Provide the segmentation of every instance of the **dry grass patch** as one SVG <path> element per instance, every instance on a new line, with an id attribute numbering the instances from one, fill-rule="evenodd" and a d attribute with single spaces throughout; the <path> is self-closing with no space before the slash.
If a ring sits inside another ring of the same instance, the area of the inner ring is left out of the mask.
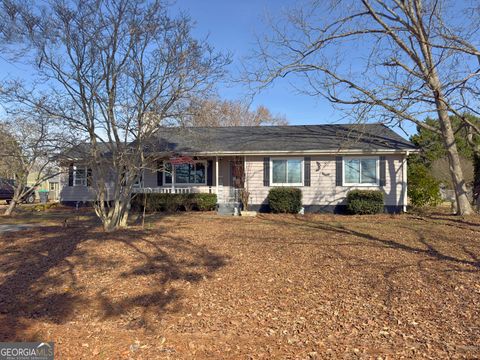
<path id="1" fill-rule="evenodd" d="M 285 216 L 279 215 L 262 215 L 256 218 L 233 218 L 201 213 L 150 216 L 145 229 L 133 227 L 125 231 L 106 234 L 88 220 L 66 229 L 56 225 L 14 233 L 0 239 L 0 340 L 54 340 L 59 355 L 65 358 L 249 358 L 317 358 L 422 357 L 441 358 L 445 357 L 470 358 L 480 355 L 480 241 L 480 221 L 478 217 L 460 218 L 445 215 L 352 217 L 328 215 Z"/>

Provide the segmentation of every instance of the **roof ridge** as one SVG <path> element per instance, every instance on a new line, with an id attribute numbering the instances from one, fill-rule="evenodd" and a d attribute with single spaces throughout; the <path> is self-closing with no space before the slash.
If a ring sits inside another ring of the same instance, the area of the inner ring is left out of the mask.
<path id="1" fill-rule="evenodd" d="M 187 129 L 206 129 L 229 128 L 278 128 L 301 127 L 306 127 L 310 126 L 321 127 L 333 126 L 337 127 L 348 126 L 353 126 L 376 125 L 376 126 L 380 125 L 390 129 L 388 126 L 381 122 L 372 122 L 368 123 L 350 123 L 328 124 L 298 124 L 276 125 L 245 125 L 223 126 L 178 126 L 180 127 L 172 126 L 159 126 L 158 128 L 178 129 L 182 128 Z"/>

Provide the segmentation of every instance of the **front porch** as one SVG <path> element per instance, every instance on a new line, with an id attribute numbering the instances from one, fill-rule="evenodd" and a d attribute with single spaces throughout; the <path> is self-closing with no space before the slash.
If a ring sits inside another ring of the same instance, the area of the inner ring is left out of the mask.
<path id="1" fill-rule="evenodd" d="M 205 193 L 216 194 L 218 204 L 231 204 L 239 202 L 239 198 L 241 183 L 238 167 L 240 163 L 243 172 L 243 161 L 239 162 L 239 158 L 231 157 L 209 157 L 195 159 L 193 164 L 177 164 L 173 166 L 166 161 L 164 162 L 163 171 L 155 171 L 145 170 L 138 185 L 133 188 L 132 193 L 167 193 L 174 194 Z"/>

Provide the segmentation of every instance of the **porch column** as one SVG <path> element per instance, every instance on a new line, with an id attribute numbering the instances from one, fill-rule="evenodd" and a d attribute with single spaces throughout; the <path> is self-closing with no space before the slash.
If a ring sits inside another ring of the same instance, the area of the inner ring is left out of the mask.
<path id="1" fill-rule="evenodd" d="M 218 197 L 219 189 L 218 178 L 219 180 L 219 167 L 218 156 L 216 156 L 215 159 L 215 182 L 217 198 L 217 202 L 219 201 Z"/>

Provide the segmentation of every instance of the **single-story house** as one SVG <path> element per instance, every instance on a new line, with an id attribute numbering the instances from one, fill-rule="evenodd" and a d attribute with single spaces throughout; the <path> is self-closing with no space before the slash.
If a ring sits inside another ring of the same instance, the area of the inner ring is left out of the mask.
<path id="1" fill-rule="evenodd" d="M 305 211 L 342 211 L 347 193 L 353 189 L 379 189 L 385 193 L 385 209 L 389 212 L 400 212 L 405 210 L 407 203 L 407 155 L 416 150 L 415 146 L 387 127 L 381 124 L 350 124 L 346 125 L 317 125 L 283 126 L 171 128 L 160 128 L 151 143 L 149 151 L 156 152 L 163 163 L 163 171 L 144 170 L 133 192 L 162 193 L 206 192 L 217 194 L 219 205 L 234 202 L 239 187 L 244 186 L 250 193 L 251 210 L 268 210 L 267 194 L 272 187 L 285 186 L 299 187 L 302 191 Z M 71 170 L 63 178 L 60 200 L 65 203 L 88 202 L 94 200 L 94 192 L 88 183 L 87 168 L 71 163 Z M 239 185 L 237 168 L 239 161 L 243 164 L 244 184 Z M 185 163 L 176 160 L 183 156 L 193 160 Z"/>

